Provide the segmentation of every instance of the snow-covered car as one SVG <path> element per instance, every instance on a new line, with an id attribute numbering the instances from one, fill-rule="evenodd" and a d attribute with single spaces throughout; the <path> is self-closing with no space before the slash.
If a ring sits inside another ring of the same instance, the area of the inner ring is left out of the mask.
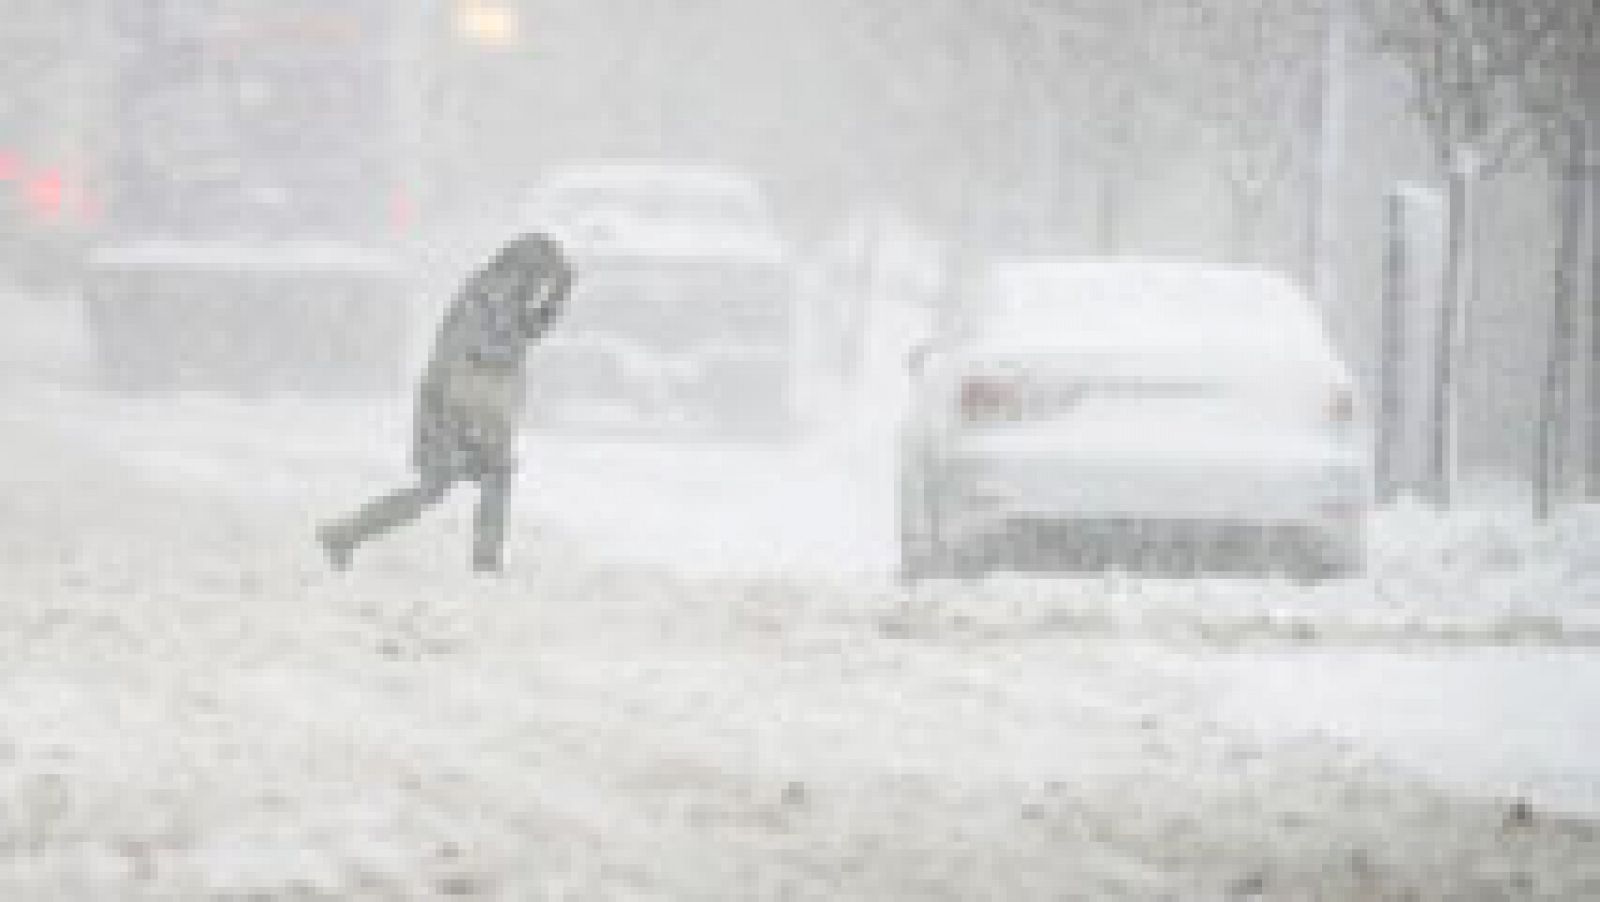
<path id="1" fill-rule="evenodd" d="M 1289 280 L 1265 272 L 1231 271 L 1174 262 L 1037 257 L 998 259 L 958 290 L 949 324 L 912 354 L 912 396 L 902 434 L 899 499 L 902 570 L 906 578 L 978 574 L 998 569 L 1072 571 L 1112 568 L 1167 574 L 1282 571 L 1309 579 L 1357 573 L 1363 565 L 1365 522 L 1371 506 L 1370 436 L 1349 369 L 1336 352 L 1311 300 Z"/>
<path id="2" fill-rule="evenodd" d="M 759 185 L 745 174 L 706 165 L 651 162 L 589 162 L 557 168 L 541 178 L 524 219 L 559 236 L 574 258 L 579 276 L 569 312 L 531 364 L 530 400 L 535 423 L 663 431 L 761 432 L 788 427 L 797 415 L 801 326 L 794 256 L 780 236 Z"/>

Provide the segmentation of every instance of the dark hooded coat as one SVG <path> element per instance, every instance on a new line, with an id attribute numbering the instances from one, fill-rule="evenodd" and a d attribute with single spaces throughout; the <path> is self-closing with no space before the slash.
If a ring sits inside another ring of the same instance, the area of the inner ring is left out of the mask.
<path id="1" fill-rule="evenodd" d="M 528 346 L 540 338 L 564 308 L 574 278 L 570 263 L 556 241 L 536 232 L 511 242 L 463 285 L 444 318 L 417 393 L 414 420 L 413 464 L 422 474 L 438 478 L 478 479 L 488 474 L 510 472 L 515 466 L 515 443 L 525 395 L 525 362 Z"/>

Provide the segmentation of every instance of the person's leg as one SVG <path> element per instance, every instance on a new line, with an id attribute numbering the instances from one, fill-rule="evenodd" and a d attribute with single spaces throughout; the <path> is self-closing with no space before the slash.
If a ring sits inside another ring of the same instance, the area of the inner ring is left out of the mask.
<path id="1" fill-rule="evenodd" d="M 426 509 L 442 500 L 454 482 L 451 477 L 426 473 L 421 475 L 417 483 L 372 500 L 348 516 L 328 523 L 318 530 L 318 537 L 335 569 L 347 569 L 354 549 L 364 541 L 390 531 L 414 520 Z"/>
<path id="2" fill-rule="evenodd" d="M 501 570 L 507 510 L 514 474 L 508 470 L 493 470 L 479 477 L 479 492 L 474 525 L 473 568 L 481 572 L 496 572 Z"/>

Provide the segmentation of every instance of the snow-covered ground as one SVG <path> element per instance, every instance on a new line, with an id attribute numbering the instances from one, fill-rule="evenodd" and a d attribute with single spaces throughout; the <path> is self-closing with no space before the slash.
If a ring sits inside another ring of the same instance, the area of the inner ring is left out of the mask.
<path id="1" fill-rule="evenodd" d="M 1339 736 L 1385 753 L 1399 765 L 1470 792 L 1494 791 L 1509 797 L 1523 797 L 1540 806 L 1600 818 L 1600 665 L 1594 649 L 1494 649 L 1414 650 L 1405 654 L 1338 650 L 1285 654 L 1252 654 L 1204 661 L 1184 675 L 1220 688 L 1224 717 L 1267 736 Z"/>
<path id="2" fill-rule="evenodd" d="M 360 556 L 351 574 L 327 573 L 309 538 L 313 523 L 404 477 L 405 405 L 210 398 L 117 399 L 75 386 L 69 365 L 10 352 L 0 393 L 0 899 L 375 898 L 634 899 L 1413 898 L 1593 897 L 1600 894 L 1600 811 L 1595 804 L 1600 518 L 1579 508 L 1544 526 L 1498 503 L 1444 517 L 1415 506 L 1383 515 L 1368 578 L 1312 588 L 1272 580 L 998 579 L 904 590 L 893 582 L 886 447 L 866 414 L 851 428 L 788 445 L 637 444 L 529 435 L 508 575 L 481 579 L 466 572 L 466 497 Z"/>

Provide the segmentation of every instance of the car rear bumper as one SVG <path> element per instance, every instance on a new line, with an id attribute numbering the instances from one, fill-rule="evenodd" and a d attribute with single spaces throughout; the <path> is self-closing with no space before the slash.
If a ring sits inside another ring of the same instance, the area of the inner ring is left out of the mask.
<path id="1" fill-rule="evenodd" d="M 1300 521 L 1067 519 L 1012 518 L 990 530 L 952 541 L 947 550 L 961 570 L 1084 571 L 1119 569 L 1155 575 L 1254 574 L 1272 571 L 1343 574 L 1360 571 L 1365 559 L 1362 523 L 1347 524 L 1344 531 Z"/>
<path id="2" fill-rule="evenodd" d="M 1282 565 L 1343 571 L 1358 569 L 1364 557 L 1366 519 L 1371 506 L 1369 472 L 1356 461 L 1328 457 L 1304 462 L 1241 461 L 1163 466 L 1124 462 L 1065 466 L 1060 462 L 964 461 L 942 474 L 938 516 L 941 540 L 951 549 L 990 566 L 1060 569 L 1119 566 L 1141 569 L 1257 569 Z"/>

